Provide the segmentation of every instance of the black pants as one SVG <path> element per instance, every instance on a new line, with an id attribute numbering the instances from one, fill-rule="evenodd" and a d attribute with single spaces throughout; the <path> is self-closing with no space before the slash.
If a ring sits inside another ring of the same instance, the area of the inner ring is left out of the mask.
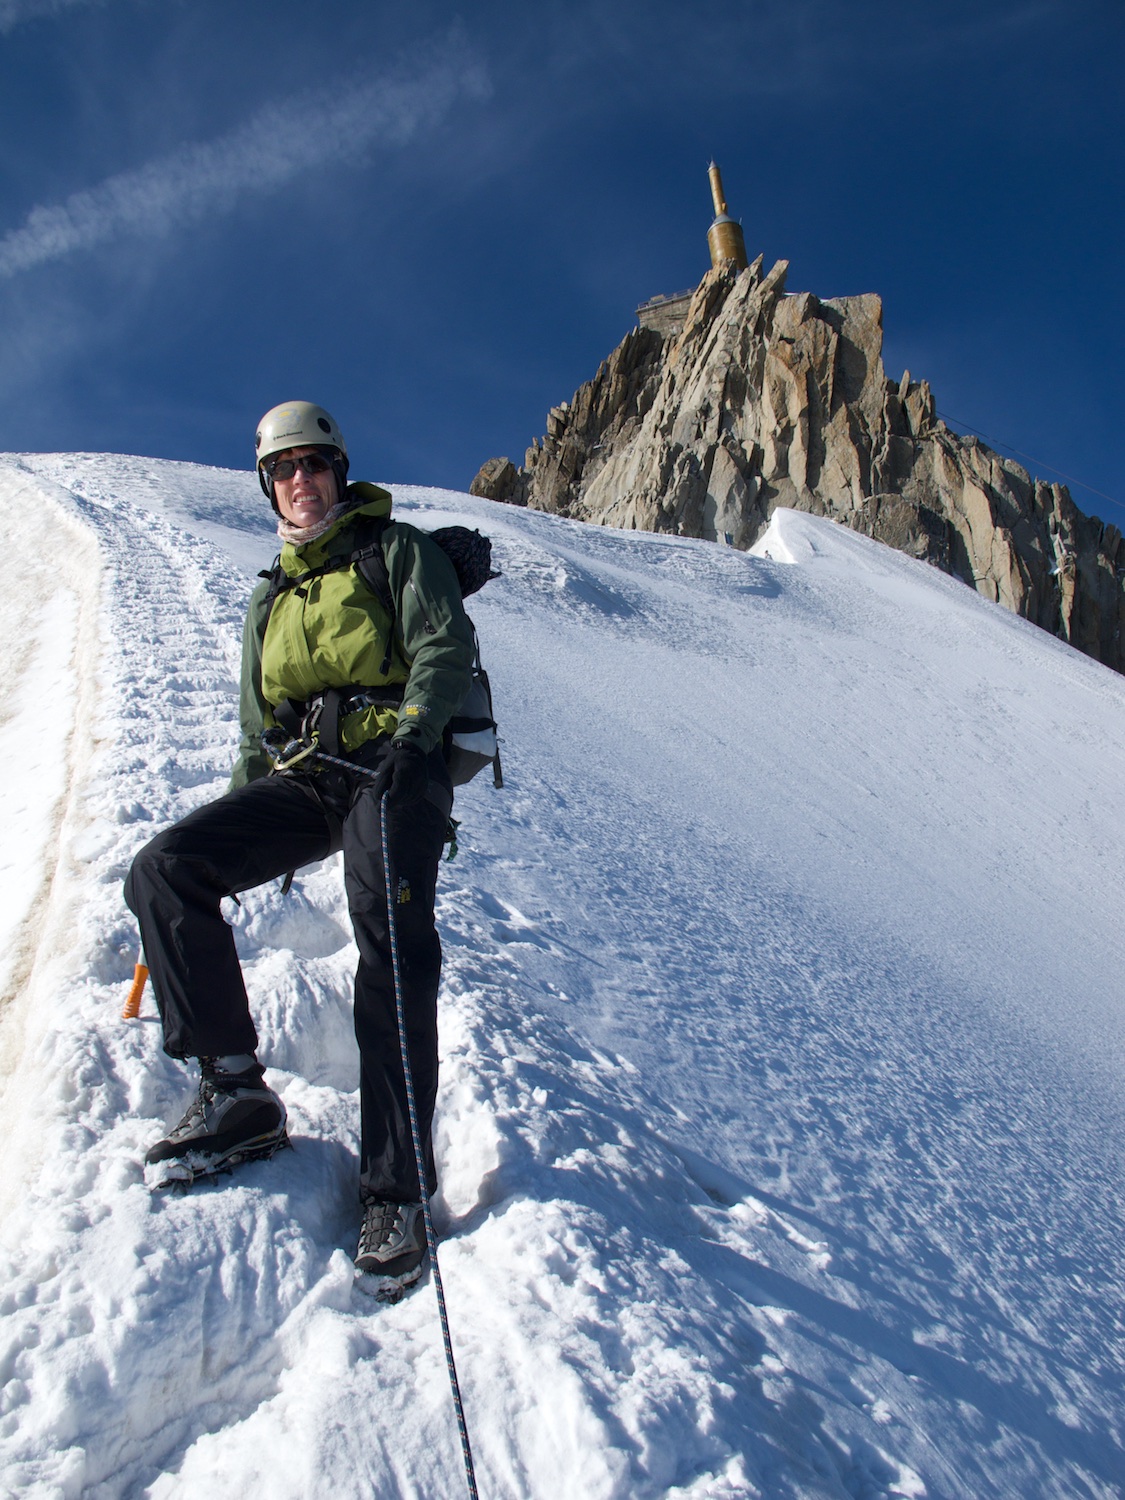
<path id="1" fill-rule="evenodd" d="M 219 901 L 343 849 L 347 898 L 360 957 L 356 978 L 354 1016 L 361 1066 L 361 1194 L 394 1201 L 413 1202 L 420 1197 L 400 1054 L 381 842 L 380 805 L 368 777 L 330 769 L 316 774 L 267 777 L 231 792 L 158 835 L 137 854 L 125 884 L 125 899 L 138 919 L 145 956 L 164 1027 L 165 1051 L 175 1058 L 221 1056 L 255 1051 L 258 1043 L 231 929 L 221 914 Z M 430 794 L 403 809 L 387 806 L 398 947 L 409 1052 L 429 1189 L 437 1187 L 429 1135 L 437 1089 L 437 999 L 442 954 L 434 920 L 435 887 L 453 793 L 439 750 L 430 757 Z"/>

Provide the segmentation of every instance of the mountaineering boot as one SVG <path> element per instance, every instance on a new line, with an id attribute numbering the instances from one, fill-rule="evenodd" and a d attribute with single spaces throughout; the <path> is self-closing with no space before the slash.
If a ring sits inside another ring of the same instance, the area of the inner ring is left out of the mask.
<path id="1" fill-rule="evenodd" d="M 220 1065 L 229 1059 L 200 1058 L 202 1074 L 198 1094 L 178 1124 L 150 1148 L 145 1157 L 146 1164 L 172 1163 L 174 1169 L 182 1163 L 183 1170 L 174 1170 L 172 1176 L 190 1181 L 196 1176 L 212 1174 L 245 1160 L 268 1156 L 287 1144 L 285 1107 L 279 1097 L 263 1083 L 264 1069 L 250 1056 L 248 1067 L 238 1072 L 227 1071 Z"/>
<path id="2" fill-rule="evenodd" d="M 381 1295 L 392 1298 L 421 1278 L 427 1249 L 422 1204 L 404 1204 L 372 1199 L 364 1203 L 364 1217 L 355 1264 L 358 1270 L 370 1276 Z"/>

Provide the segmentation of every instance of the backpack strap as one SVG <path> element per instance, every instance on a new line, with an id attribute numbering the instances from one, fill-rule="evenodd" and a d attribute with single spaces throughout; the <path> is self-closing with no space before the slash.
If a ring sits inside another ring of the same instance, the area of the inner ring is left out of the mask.
<path id="1" fill-rule="evenodd" d="M 279 554 L 271 569 L 261 571 L 258 576 L 268 580 L 269 584 L 264 601 L 268 616 L 276 599 L 283 593 L 293 588 L 302 599 L 306 596 L 307 585 L 315 579 L 354 565 L 381 603 L 393 622 L 395 613 L 383 551 L 382 536 L 389 522 L 386 518 L 364 517 L 362 526 L 357 528 L 356 545 L 350 551 L 333 555 L 322 564 L 292 577 L 282 568 Z"/>
<path id="2" fill-rule="evenodd" d="M 396 626 L 397 614 L 386 563 L 382 538 L 388 522 L 382 521 L 376 540 L 357 550 L 350 559 L 363 581 L 379 601 L 388 617 L 390 623 L 384 657 L 380 667 L 380 675 L 385 676 L 390 668 Z"/>
<path id="3" fill-rule="evenodd" d="M 263 602 L 266 612 L 267 623 L 274 603 L 281 592 L 285 589 L 287 576 L 280 565 L 280 553 L 275 559 L 271 568 L 259 571 L 258 577 L 267 580 L 269 585 Z"/>
<path id="4" fill-rule="evenodd" d="M 271 569 L 260 572 L 258 576 L 270 580 L 265 599 L 267 618 L 277 597 L 288 589 L 295 589 L 302 598 L 308 582 L 330 573 L 353 565 L 382 605 L 392 624 L 392 635 L 397 612 L 391 588 L 383 547 L 383 536 L 390 522 L 388 518 L 364 517 L 356 530 L 356 544 L 350 552 L 333 555 L 322 565 L 295 576 L 288 576 L 277 557 Z M 461 526 L 451 526 L 426 533 L 446 554 L 453 564 L 463 598 L 467 597 L 501 574 L 491 568 L 491 541 L 477 532 Z M 389 662 L 389 653 L 384 662 L 384 672 Z"/>

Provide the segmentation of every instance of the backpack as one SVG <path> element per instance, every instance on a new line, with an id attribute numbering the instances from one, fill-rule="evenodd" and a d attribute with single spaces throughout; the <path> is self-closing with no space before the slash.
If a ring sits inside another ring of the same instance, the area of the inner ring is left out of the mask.
<path id="1" fill-rule="evenodd" d="M 470 619 L 475 644 L 470 686 L 463 702 L 446 727 L 443 738 L 443 752 L 454 787 L 469 783 L 487 764 L 493 767 L 493 786 L 504 786 L 489 679 L 481 661 L 479 639 Z M 397 614 L 383 550 L 383 534 L 390 521 L 382 518 L 364 517 L 356 548 L 294 578 L 286 574 L 277 558 L 273 568 L 258 575 L 271 581 L 265 600 L 268 615 L 276 598 L 290 588 L 298 589 L 318 576 L 353 566 L 382 605 L 391 622 L 383 671 L 389 663 Z M 441 547 L 453 564 L 463 599 L 501 575 L 491 568 L 491 541 L 478 531 L 461 526 L 448 526 L 429 532 L 420 531 Z M 394 689 L 387 689 L 389 698 L 394 697 Z"/>

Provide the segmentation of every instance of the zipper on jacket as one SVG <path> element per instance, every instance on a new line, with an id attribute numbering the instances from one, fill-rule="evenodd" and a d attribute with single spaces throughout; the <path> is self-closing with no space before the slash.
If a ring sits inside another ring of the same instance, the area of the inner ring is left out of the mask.
<path id="1" fill-rule="evenodd" d="M 430 635 L 436 634 L 436 630 L 429 618 L 423 603 L 414 584 L 413 579 L 408 579 L 408 585 L 414 594 L 422 614 L 423 621 L 425 632 Z"/>

